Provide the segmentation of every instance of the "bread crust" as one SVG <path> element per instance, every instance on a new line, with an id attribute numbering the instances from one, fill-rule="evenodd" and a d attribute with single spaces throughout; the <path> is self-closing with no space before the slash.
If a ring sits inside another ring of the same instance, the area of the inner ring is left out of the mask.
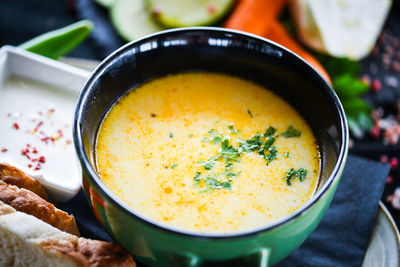
<path id="1" fill-rule="evenodd" d="M 131 255 L 121 247 L 115 243 L 88 239 L 84 238 L 79 238 L 66 232 L 62 232 L 37 218 L 18 211 L 0 201 L 0 227 L 4 231 L 9 231 L 9 233 L 19 237 L 18 244 L 22 248 L 21 244 L 33 247 L 37 247 L 44 251 L 43 255 L 50 255 L 54 261 L 58 258 L 60 262 L 65 262 L 66 258 L 71 261 L 69 266 L 96 267 L 135 267 L 136 265 Z M 2 257 L 5 257 L 5 255 L 0 255 L 0 262 Z M 12 255 L 11 258 L 19 255 Z M 28 255 L 27 259 L 31 259 Z"/>
<path id="2" fill-rule="evenodd" d="M 73 215 L 69 215 L 65 212 L 56 208 L 54 205 L 41 198 L 41 197 L 29 190 L 4 183 L 5 182 L 0 181 L 0 201 L 1 201 L 17 210 L 31 215 L 61 230 L 72 234 L 78 236 L 80 235 L 79 231 L 76 224 L 75 219 Z"/>
<path id="3" fill-rule="evenodd" d="M 6 163 L 0 163 L 0 180 L 1 180 L 8 184 L 14 185 L 20 188 L 24 188 L 31 191 L 35 193 L 43 199 L 48 200 L 47 193 L 42 185 L 39 181 L 28 176 L 21 170 Z"/>
<path id="4" fill-rule="evenodd" d="M 79 266 L 104 267 L 135 267 L 136 265 L 131 255 L 127 252 L 120 246 L 113 242 L 108 242 L 96 240 L 87 239 L 83 238 L 78 238 L 78 244 L 74 246 L 60 246 L 57 244 L 47 245 L 46 247 L 57 251 L 68 256 L 72 260 Z"/>

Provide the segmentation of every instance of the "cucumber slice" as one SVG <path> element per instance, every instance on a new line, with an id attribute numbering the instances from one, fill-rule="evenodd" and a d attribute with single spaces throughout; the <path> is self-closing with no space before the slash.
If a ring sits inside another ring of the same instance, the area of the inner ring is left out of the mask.
<path id="1" fill-rule="evenodd" d="M 95 0 L 95 2 L 102 6 L 106 8 L 110 8 L 113 4 L 116 1 L 114 0 Z"/>
<path id="2" fill-rule="evenodd" d="M 175 27 L 198 26 L 214 24 L 230 11 L 233 1 L 231 0 L 150 0 L 150 10 L 158 21 L 167 27 Z"/>
<path id="3" fill-rule="evenodd" d="M 119 33 L 125 40 L 130 41 L 134 40 L 148 34 L 156 32 L 162 30 L 162 29 L 157 23 L 153 21 L 152 14 L 148 11 L 145 0 L 116 0 L 111 7 L 110 12 L 111 21 Z"/>

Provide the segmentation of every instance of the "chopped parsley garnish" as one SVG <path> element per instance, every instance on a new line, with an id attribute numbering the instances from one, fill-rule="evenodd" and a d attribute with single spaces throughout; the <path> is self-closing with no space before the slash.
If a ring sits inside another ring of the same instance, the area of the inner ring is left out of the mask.
<path id="1" fill-rule="evenodd" d="M 169 137 L 172 138 L 174 137 L 173 133 L 169 133 Z"/>
<path id="2" fill-rule="evenodd" d="M 256 134 L 248 140 L 245 140 L 239 139 L 240 148 L 245 152 L 249 153 L 260 149 L 263 143 L 264 142 L 260 139 L 264 136 L 258 133 Z"/>
<path id="3" fill-rule="evenodd" d="M 285 152 L 284 155 L 284 157 L 289 158 L 290 156 L 289 152 Z"/>
<path id="4" fill-rule="evenodd" d="M 213 166 L 214 168 L 215 162 L 215 161 L 211 159 L 210 160 L 205 162 L 206 161 L 199 161 L 198 164 L 199 164 L 205 168 L 206 170 L 210 170 Z"/>
<path id="5" fill-rule="evenodd" d="M 248 108 L 247 113 L 249 114 L 250 118 L 253 118 L 253 116 L 250 110 Z"/>
<path id="6" fill-rule="evenodd" d="M 228 125 L 228 130 L 229 128 L 230 133 L 236 134 L 239 133 L 239 130 L 235 129 L 234 125 Z"/>
<path id="7" fill-rule="evenodd" d="M 267 138 L 263 148 L 263 150 L 267 150 L 271 147 L 275 140 L 275 138 L 271 136 Z"/>
<path id="8" fill-rule="evenodd" d="M 171 166 L 171 169 L 173 169 L 179 165 L 175 163 L 174 162 Z"/>
<path id="9" fill-rule="evenodd" d="M 301 132 L 293 127 L 291 126 L 289 126 L 287 130 L 281 133 L 280 135 L 286 138 L 298 137 L 301 136 Z"/>
<path id="10" fill-rule="evenodd" d="M 271 126 L 270 125 L 264 134 L 264 137 L 274 136 L 275 135 L 277 131 L 276 128 L 275 128 Z"/>
<path id="11" fill-rule="evenodd" d="M 276 159 L 277 159 L 277 152 L 279 151 L 277 151 L 275 146 L 271 146 L 268 151 L 270 152 L 266 155 L 264 157 L 267 161 L 267 166 L 268 166 L 270 162 Z"/>
<path id="12" fill-rule="evenodd" d="M 303 169 L 305 168 L 300 168 L 297 170 L 296 170 L 293 168 L 290 169 L 290 170 L 285 173 L 285 177 L 284 178 L 286 181 L 287 185 L 291 185 L 291 181 L 297 178 L 302 182 L 306 178 L 307 174 L 307 170 Z"/>
<path id="13" fill-rule="evenodd" d="M 188 136 L 188 138 L 192 138 L 193 136 L 193 134 L 191 132 Z"/>
<path id="14" fill-rule="evenodd" d="M 207 161 L 199 161 L 198 164 L 204 167 L 204 173 L 197 171 L 194 180 L 194 186 L 200 186 L 200 192 L 204 192 L 213 191 L 217 189 L 226 189 L 231 190 L 232 186 L 232 179 L 240 175 L 241 171 L 236 172 L 233 170 L 235 162 L 239 162 L 244 153 L 251 153 L 255 152 L 265 159 L 267 167 L 273 160 L 278 159 L 278 150 L 275 144 L 276 140 L 280 135 L 287 138 L 300 136 L 302 133 L 291 126 L 284 132 L 278 135 L 276 128 L 269 126 L 266 130 L 264 134 L 257 133 L 247 140 L 240 138 L 236 139 L 239 145 L 235 145 L 230 141 L 229 136 L 218 132 L 214 128 L 208 131 L 209 137 L 204 137 L 201 141 L 220 146 L 220 149 L 216 155 L 212 156 Z M 303 182 L 308 172 L 305 169 L 301 168 L 297 170 L 292 169 L 287 172 L 285 178 L 288 185 L 290 185 L 292 180 L 296 178 Z M 215 174 L 214 168 L 217 162 L 224 163 L 224 171 Z M 227 125 L 230 134 L 237 134 L 241 132 L 232 125 Z M 284 157 L 289 158 L 289 152 L 285 152 Z"/>
<path id="15" fill-rule="evenodd" d="M 222 137 L 220 136 L 215 136 L 212 140 L 213 144 L 215 145 L 221 143 L 222 139 Z"/>
<path id="16" fill-rule="evenodd" d="M 200 185 L 202 186 L 202 191 L 201 189 L 200 193 L 208 192 L 211 192 L 217 189 L 223 189 L 231 190 L 231 184 L 232 180 L 230 179 L 226 179 L 228 180 L 221 181 L 214 176 L 210 175 L 205 176 L 205 177 L 199 172 L 198 171 L 196 175 L 194 178 L 195 185 L 196 187 Z"/>

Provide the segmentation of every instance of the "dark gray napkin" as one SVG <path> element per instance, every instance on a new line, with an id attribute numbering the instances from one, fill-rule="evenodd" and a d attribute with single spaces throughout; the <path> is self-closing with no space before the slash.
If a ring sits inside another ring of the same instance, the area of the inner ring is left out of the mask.
<path id="1" fill-rule="evenodd" d="M 278 267 L 295 266 L 322 266 L 326 267 L 349 266 L 360 266 L 367 246 L 378 205 L 390 167 L 386 165 L 354 156 L 349 156 L 340 183 L 333 201 L 326 214 L 317 228 L 303 244 L 286 259 L 277 265 Z M 81 191 L 77 196 L 68 202 L 58 205 L 67 212 L 74 214 L 79 228 L 83 237 L 105 240 L 111 240 L 97 222 L 83 193 Z"/>
<path id="2" fill-rule="evenodd" d="M 349 156 L 338 188 L 332 203 L 319 225 L 306 241 L 286 259 L 277 265 L 277 267 L 307 266 L 322 266 L 326 267 L 349 266 L 361 266 L 362 261 L 365 253 L 379 202 L 384 188 L 386 178 L 390 169 L 390 166 L 355 156 Z"/>

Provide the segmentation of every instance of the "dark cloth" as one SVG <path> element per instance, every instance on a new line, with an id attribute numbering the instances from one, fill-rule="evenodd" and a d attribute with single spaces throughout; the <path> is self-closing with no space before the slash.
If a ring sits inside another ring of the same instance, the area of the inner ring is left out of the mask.
<path id="1" fill-rule="evenodd" d="M 365 253 L 375 217 L 378 203 L 381 198 L 386 179 L 390 166 L 368 160 L 355 156 L 350 156 L 345 167 L 340 183 L 332 203 L 316 230 L 310 236 L 305 242 L 286 259 L 276 266 L 282 267 L 303 266 L 318 266 L 331 267 L 344 266 L 348 267 L 355 266 L 361 266 L 362 261 Z"/>
<path id="2" fill-rule="evenodd" d="M 385 180 L 389 170 L 389 166 L 355 156 L 349 156 L 337 191 L 332 203 L 320 224 L 302 246 L 296 250 L 288 258 L 278 265 L 279 267 L 294 266 L 322 266 L 326 267 L 349 266 L 360 266 L 366 250 L 377 208 L 385 184 Z M 96 239 L 111 240 L 97 222 L 83 193 L 81 191 L 76 197 L 59 207 L 74 215 L 82 236 Z"/>

